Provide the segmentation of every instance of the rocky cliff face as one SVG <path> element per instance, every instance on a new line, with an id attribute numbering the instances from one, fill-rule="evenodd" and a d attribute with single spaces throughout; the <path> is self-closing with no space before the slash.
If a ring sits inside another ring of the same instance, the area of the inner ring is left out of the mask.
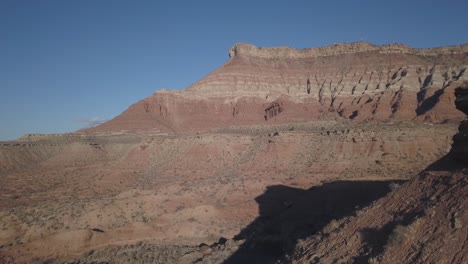
<path id="1" fill-rule="evenodd" d="M 148 130 L 167 132 L 186 132 L 201 131 L 233 125 L 246 125 L 318 120 L 332 113 L 343 118 L 355 121 L 376 120 L 416 120 L 436 123 L 457 120 L 461 120 L 464 116 L 452 107 L 454 99 L 453 90 L 468 78 L 465 72 L 468 64 L 468 45 L 437 48 L 433 49 L 413 49 L 402 44 L 378 46 L 361 42 L 298 50 L 284 47 L 274 48 L 260 48 L 246 44 L 237 44 L 229 50 L 230 58 L 225 64 L 185 90 L 179 91 L 160 91 L 133 105 L 118 117 L 100 126 L 86 130 L 93 131 Z M 279 107 L 282 111 L 270 111 Z"/>
<path id="2" fill-rule="evenodd" d="M 403 44 L 392 44 L 379 46 L 364 42 L 355 42 L 348 44 L 336 44 L 324 47 L 300 49 L 294 49 L 286 47 L 260 48 L 250 44 L 239 43 L 235 45 L 228 51 L 231 58 L 235 56 L 244 56 L 270 58 L 294 59 L 311 58 L 323 57 L 366 52 L 373 52 L 373 51 L 384 54 L 410 54 L 426 56 L 449 55 L 462 54 L 468 51 L 468 46 L 453 46 L 429 49 L 414 49 Z"/>

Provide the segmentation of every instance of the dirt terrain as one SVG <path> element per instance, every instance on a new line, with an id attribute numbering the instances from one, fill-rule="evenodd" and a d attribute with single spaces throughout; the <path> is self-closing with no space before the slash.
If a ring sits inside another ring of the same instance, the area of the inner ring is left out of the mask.
<path id="1" fill-rule="evenodd" d="M 10 142 L 0 142 L 0 263 L 398 263 L 466 263 L 467 225 L 467 124 L 466 45 L 418 51 L 402 45 L 373 46 L 364 42 L 301 50 L 282 48 L 263 49 L 244 44 L 233 46 L 227 63 L 187 89 L 179 92 L 158 92 L 132 106 L 118 117 L 97 127 L 67 134 L 50 135 L 30 134 Z M 389 79 L 375 77 L 375 68 L 381 62 L 391 63 Z M 423 74 L 421 65 L 433 65 Z M 321 81 L 330 84 L 319 89 Z"/>
<path id="2" fill-rule="evenodd" d="M 96 248 L 147 241 L 161 246 L 211 244 L 223 237 L 232 238 L 259 215 L 256 198 L 273 186 L 302 190 L 337 180 L 346 181 L 385 181 L 407 179 L 447 153 L 456 127 L 452 125 L 417 125 L 410 123 L 345 125 L 334 122 L 312 122 L 272 127 L 237 127 L 211 133 L 181 136 L 161 135 L 144 135 L 82 136 L 78 135 L 41 137 L 33 135 L 1 146 L 2 165 L 0 214 L 2 226 L 1 235 L 2 255 L 15 257 L 16 261 L 29 261 L 33 258 L 43 259 L 72 256 Z"/>

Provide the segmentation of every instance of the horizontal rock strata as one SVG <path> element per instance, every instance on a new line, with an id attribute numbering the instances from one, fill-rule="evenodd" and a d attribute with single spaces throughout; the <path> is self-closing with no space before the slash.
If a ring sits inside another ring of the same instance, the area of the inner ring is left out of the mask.
<path id="1" fill-rule="evenodd" d="M 123 113 L 112 120 L 97 127 L 85 130 L 89 132 L 100 132 L 129 130 L 136 131 L 149 130 L 167 133 L 181 133 L 202 131 L 234 125 L 268 124 L 336 118 L 341 118 L 359 122 L 371 120 L 387 121 L 392 120 L 415 120 L 436 123 L 462 120 L 464 115 L 453 108 L 454 89 L 467 80 L 466 68 L 468 64 L 468 45 L 446 47 L 430 49 L 414 49 L 400 44 L 379 46 L 361 42 L 298 50 L 284 47 L 276 48 L 260 48 L 247 44 L 237 44 L 229 50 L 230 58 L 226 63 L 183 91 L 159 91 L 145 99 L 131 106 Z"/>

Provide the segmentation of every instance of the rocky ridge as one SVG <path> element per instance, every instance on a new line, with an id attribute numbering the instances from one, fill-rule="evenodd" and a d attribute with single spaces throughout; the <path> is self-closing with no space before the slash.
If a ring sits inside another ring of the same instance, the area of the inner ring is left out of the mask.
<path id="1" fill-rule="evenodd" d="M 373 51 L 385 54 L 412 54 L 426 56 L 449 55 L 462 54 L 468 52 L 468 46 L 453 46 L 425 49 L 415 49 L 403 44 L 374 45 L 366 42 L 353 42 L 355 43 L 343 44 L 335 44 L 330 46 L 314 48 L 296 49 L 285 47 L 261 48 L 250 44 L 240 43 L 235 44 L 229 51 L 230 58 L 241 55 L 246 56 L 270 58 L 292 58 L 296 59 L 301 58 L 311 58 L 332 56 L 365 52 L 373 52 Z"/>
<path id="2" fill-rule="evenodd" d="M 183 91 L 159 91 L 145 99 L 131 106 L 123 113 L 110 121 L 84 132 L 99 132 L 128 130 L 135 131 L 157 131 L 167 133 L 188 133 L 221 128 L 234 125 L 249 125 L 308 121 L 324 119 L 342 119 L 357 122 L 372 120 L 384 121 L 395 120 L 416 120 L 435 123 L 460 121 L 464 116 L 452 107 L 454 99 L 453 90 L 468 78 L 465 72 L 468 64 L 468 45 L 446 47 L 431 49 L 413 49 L 400 44 L 379 46 L 366 43 L 351 43 L 299 50 L 284 47 L 276 48 L 260 48 L 246 44 L 237 44 L 230 49 L 230 58 L 226 63 Z"/>

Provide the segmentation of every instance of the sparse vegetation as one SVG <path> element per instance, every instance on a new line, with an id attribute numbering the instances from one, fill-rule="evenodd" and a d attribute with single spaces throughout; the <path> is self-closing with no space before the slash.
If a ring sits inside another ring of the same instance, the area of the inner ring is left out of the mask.
<path id="1" fill-rule="evenodd" d="M 414 234 L 420 226 L 421 224 L 421 219 L 415 219 L 411 224 L 404 226 L 406 225 L 399 225 L 395 226 L 395 227 L 389 236 L 388 239 L 386 246 L 387 249 L 400 246 L 413 236 Z"/>

